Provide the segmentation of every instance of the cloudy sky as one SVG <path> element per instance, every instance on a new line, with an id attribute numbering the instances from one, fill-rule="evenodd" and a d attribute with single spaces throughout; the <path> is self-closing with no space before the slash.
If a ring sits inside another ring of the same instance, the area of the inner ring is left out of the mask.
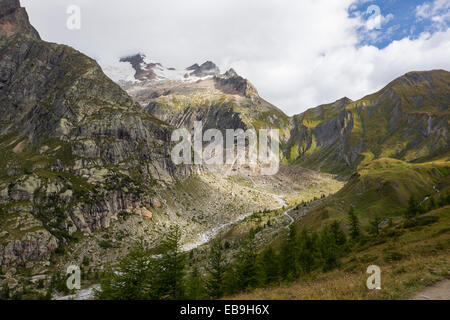
<path id="1" fill-rule="evenodd" d="M 291 115 L 299 113 L 311 107 L 334 101 L 344 96 L 354 99 L 358 99 L 381 88 L 396 77 L 413 70 L 445 69 L 450 71 L 450 0 L 301 0 L 56 0 L 21 0 L 22 6 L 26 7 L 32 23 L 39 31 L 43 40 L 67 44 L 104 63 L 111 64 L 122 56 L 140 52 L 168 67 L 184 68 L 196 62 L 213 61 L 224 71 L 231 67 L 258 87 L 260 95 Z M 67 28 L 67 20 L 74 16 L 67 13 L 71 5 L 77 5 L 81 11 L 81 29 L 71 29 Z"/>

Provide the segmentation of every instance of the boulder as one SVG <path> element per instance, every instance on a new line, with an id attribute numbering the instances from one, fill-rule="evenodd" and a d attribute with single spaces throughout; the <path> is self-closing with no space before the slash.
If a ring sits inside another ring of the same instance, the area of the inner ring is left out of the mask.
<path id="1" fill-rule="evenodd" d="M 151 206 L 154 208 L 160 208 L 162 205 L 160 201 L 158 200 L 160 199 L 155 198 L 151 200 Z"/>

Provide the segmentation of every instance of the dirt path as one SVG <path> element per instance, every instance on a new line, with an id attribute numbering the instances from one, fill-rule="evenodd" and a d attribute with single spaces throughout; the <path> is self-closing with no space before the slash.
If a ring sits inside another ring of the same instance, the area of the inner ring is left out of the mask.
<path id="1" fill-rule="evenodd" d="M 450 300 L 450 280 L 446 279 L 428 287 L 418 292 L 413 296 L 411 300 Z"/>
<path id="2" fill-rule="evenodd" d="M 285 211 L 284 214 L 289 220 L 289 224 L 286 227 L 288 230 L 290 226 L 295 222 L 293 218 L 289 214 L 289 212 L 293 210 L 296 207 L 294 206 L 290 208 Z"/>

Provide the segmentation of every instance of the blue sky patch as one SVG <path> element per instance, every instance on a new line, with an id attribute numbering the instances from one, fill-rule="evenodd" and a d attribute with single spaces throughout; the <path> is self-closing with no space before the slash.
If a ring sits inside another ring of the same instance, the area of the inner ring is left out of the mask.
<path id="1" fill-rule="evenodd" d="M 444 31 L 448 29 L 448 25 L 450 18 L 449 10 L 450 4 L 450 0 L 432 0 L 428 1 L 420 0 L 357 0 L 350 6 L 348 11 L 351 18 L 359 18 L 366 23 L 358 28 L 360 39 L 360 45 L 372 45 L 381 49 L 387 46 L 393 41 L 405 38 L 416 39 L 424 32 L 428 32 L 432 34 L 437 31 Z"/>

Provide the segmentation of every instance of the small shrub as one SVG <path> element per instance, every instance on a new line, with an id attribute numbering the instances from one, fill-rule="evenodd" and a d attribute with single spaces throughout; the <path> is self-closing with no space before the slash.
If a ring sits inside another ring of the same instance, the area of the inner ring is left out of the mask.
<path id="1" fill-rule="evenodd" d="M 407 272 L 406 268 L 403 266 L 398 268 L 397 268 L 393 270 L 393 273 L 396 275 L 403 274 Z"/>
<path id="2" fill-rule="evenodd" d="M 399 261 L 403 259 L 404 257 L 404 255 L 398 251 L 390 250 L 391 251 L 387 251 L 385 255 L 385 260 L 388 261 Z"/>
<path id="3" fill-rule="evenodd" d="M 374 255 L 366 254 L 362 256 L 361 256 L 359 260 L 364 263 L 368 263 L 376 261 L 378 257 Z"/>
<path id="4" fill-rule="evenodd" d="M 102 248 L 105 249 L 114 248 L 114 246 L 112 242 L 110 241 L 104 240 L 100 240 L 102 241 L 98 241 L 98 245 Z"/>
<path id="5" fill-rule="evenodd" d="M 122 221 L 126 221 L 129 217 L 133 215 L 134 214 L 126 211 L 122 211 L 118 213 L 118 218 L 122 220 Z"/>
<path id="6" fill-rule="evenodd" d="M 411 228 L 415 227 L 424 226 L 430 225 L 439 221 L 439 217 L 437 216 L 422 216 L 424 217 L 419 217 L 406 221 L 403 226 L 405 228 Z"/>
<path id="7" fill-rule="evenodd" d="M 84 266 L 88 266 L 89 264 L 89 258 L 86 256 L 84 256 L 82 261 L 82 265 Z"/>

